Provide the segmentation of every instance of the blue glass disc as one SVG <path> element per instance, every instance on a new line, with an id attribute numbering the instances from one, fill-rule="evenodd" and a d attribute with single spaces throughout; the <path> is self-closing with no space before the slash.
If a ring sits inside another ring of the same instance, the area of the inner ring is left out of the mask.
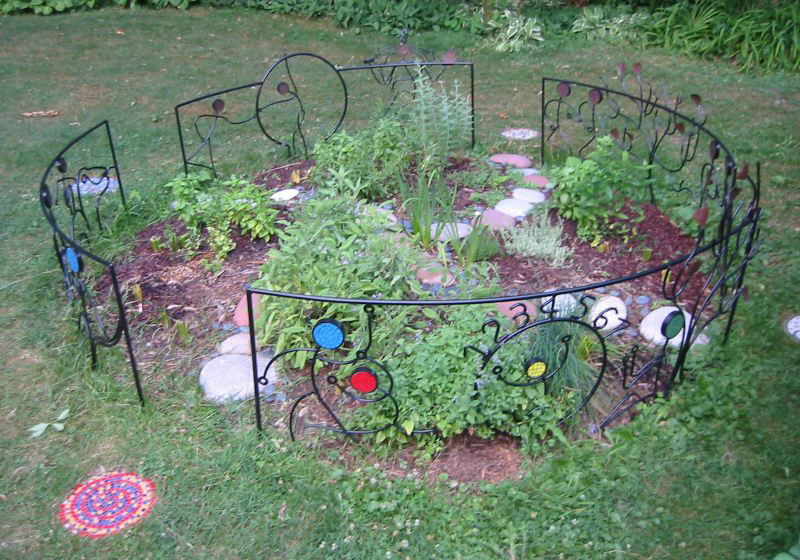
<path id="1" fill-rule="evenodd" d="M 80 268 L 78 256 L 72 247 L 67 247 L 65 251 L 65 255 L 67 263 L 70 269 L 75 273 L 79 272 L 79 268 Z"/>
<path id="2" fill-rule="evenodd" d="M 336 321 L 331 319 L 323 319 L 316 324 L 312 330 L 312 336 L 315 343 L 322 348 L 329 349 L 334 349 L 339 347 L 343 344 L 345 337 L 342 326 Z"/>

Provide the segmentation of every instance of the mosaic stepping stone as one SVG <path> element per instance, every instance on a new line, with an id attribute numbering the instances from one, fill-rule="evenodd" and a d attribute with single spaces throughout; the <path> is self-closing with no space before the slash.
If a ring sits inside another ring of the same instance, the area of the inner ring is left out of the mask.
<path id="1" fill-rule="evenodd" d="M 481 215 L 479 224 L 489 226 L 494 231 L 498 231 L 510 228 L 516 224 L 516 220 L 512 216 L 494 209 L 486 209 Z"/>
<path id="2" fill-rule="evenodd" d="M 199 381 L 206 399 L 218 404 L 249 399 L 254 397 L 253 378 L 251 356 L 243 354 L 223 354 L 213 359 L 204 365 L 199 376 Z M 278 374 L 274 363 L 267 374 L 268 384 L 259 388 L 260 394 L 266 395 L 275 392 L 275 384 L 278 380 Z M 257 368 L 262 373 L 272 356 L 272 353 L 264 352 L 257 352 Z"/>
<path id="3" fill-rule="evenodd" d="M 546 188 L 549 184 L 549 179 L 543 176 L 539 175 L 527 175 L 522 178 L 524 183 L 537 186 L 541 188 Z"/>
<path id="4" fill-rule="evenodd" d="M 299 195 L 299 190 L 291 188 L 289 189 L 284 189 L 276 192 L 271 195 L 271 199 L 277 202 L 287 202 L 295 198 Z"/>
<path id="5" fill-rule="evenodd" d="M 435 236 L 437 231 L 441 227 L 441 231 L 437 239 L 441 242 L 445 242 L 457 239 L 461 239 L 470 234 L 473 228 L 469 224 L 459 223 L 451 223 L 443 225 L 436 223 L 431 224 L 430 232 L 431 236 Z"/>
<path id="6" fill-rule="evenodd" d="M 517 199 L 511 198 L 509 199 L 505 199 L 499 202 L 494 208 L 496 211 L 504 213 L 515 218 L 523 218 L 531 209 L 533 204 Z"/>
<path id="7" fill-rule="evenodd" d="M 512 191 L 512 198 L 533 204 L 538 204 L 544 202 L 546 198 L 544 194 L 540 191 L 526 188 L 517 188 Z"/>
<path id="8" fill-rule="evenodd" d="M 670 346 L 677 347 L 681 345 L 685 336 L 685 325 L 689 324 L 692 320 L 692 315 L 685 311 L 680 311 L 676 306 L 665 306 L 648 313 L 643 319 L 640 325 L 639 330 L 643 338 L 652 344 L 657 346 L 662 345 L 668 340 Z"/>
<path id="9" fill-rule="evenodd" d="M 522 173 L 523 176 L 537 175 L 541 173 L 540 172 L 539 170 L 535 168 L 523 168 L 517 170 Z"/>
<path id="10" fill-rule="evenodd" d="M 79 191 L 81 195 L 97 195 L 106 192 L 113 192 L 119 189 L 119 183 L 117 179 L 110 177 L 83 176 L 77 183 L 71 183 L 70 186 L 75 194 Z"/>
<path id="11" fill-rule="evenodd" d="M 502 153 L 493 155 L 488 160 L 496 164 L 509 165 L 522 169 L 523 168 L 529 168 L 533 165 L 530 159 L 522 155 Z"/>
<path id="12" fill-rule="evenodd" d="M 612 330 L 623 324 L 623 320 L 627 319 L 627 308 L 624 302 L 620 298 L 613 296 L 605 296 L 598 299 L 589 314 L 590 324 L 594 325 L 597 319 L 597 327 L 604 331 Z"/>
<path id="13" fill-rule="evenodd" d="M 147 518 L 156 502 L 155 486 L 152 481 L 132 472 L 112 471 L 92 478 L 75 487 L 59 509 L 59 517 L 63 526 L 74 535 L 96 539 L 107 537 Z"/>
<path id="14" fill-rule="evenodd" d="M 506 129 L 502 132 L 502 136 L 508 139 L 513 140 L 528 140 L 539 137 L 539 132 L 536 130 L 525 128 L 510 128 Z"/>

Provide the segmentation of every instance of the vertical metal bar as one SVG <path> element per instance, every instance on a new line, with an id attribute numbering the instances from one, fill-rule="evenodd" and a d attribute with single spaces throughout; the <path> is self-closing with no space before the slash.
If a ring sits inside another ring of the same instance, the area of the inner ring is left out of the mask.
<path id="1" fill-rule="evenodd" d="M 140 406 L 144 406 L 145 402 L 137 364 L 134 353 L 125 311 L 122 301 L 117 278 L 113 265 L 109 265 L 113 288 L 117 302 L 124 337 L 126 342 L 135 384 Z"/>
<path id="2" fill-rule="evenodd" d="M 124 208 L 127 208 L 127 205 L 121 177 L 121 174 L 112 137 L 108 120 L 103 121 L 105 126 L 110 149 L 113 162 L 117 177 L 118 187 Z M 110 177 L 106 180 L 110 181 Z M 98 226 L 99 224 L 99 218 L 98 220 Z"/>
<path id="3" fill-rule="evenodd" d="M 541 85 L 541 102 L 540 113 L 541 117 L 540 122 L 540 166 L 544 166 L 544 159 L 545 155 L 544 153 L 545 133 L 544 129 L 545 121 L 545 78 L 542 78 Z"/>
<path id="4" fill-rule="evenodd" d="M 470 68 L 470 89 L 471 111 L 471 123 L 472 127 L 471 136 L 471 147 L 474 148 L 476 141 L 475 106 L 475 100 L 474 77 L 474 65 L 470 62 L 469 66 Z"/>
<path id="5" fill-rule="evenodd" d="M 262 422 L 260 406 L 259 383 L 258 379 L 259 375 L 256 351 L 255 324 L 254 320 L 253 297 L 253 293 L 250 286 L 246 285 L 246 296 L 248 317 L 251 357 L 252 368 L 254 388 L 254 402 L 257 431 L 262 432 Z"/>
<path id="6" fill-rule="evenodd" d="M 187 162 L 181 123 L 179 112 L 179 107 L 175 107 L 175 113 L 178 132 L 180 146 L 181 148 L 182 157 L 184 169 L 185 174 L 188 175 L 188 164 Z"/>

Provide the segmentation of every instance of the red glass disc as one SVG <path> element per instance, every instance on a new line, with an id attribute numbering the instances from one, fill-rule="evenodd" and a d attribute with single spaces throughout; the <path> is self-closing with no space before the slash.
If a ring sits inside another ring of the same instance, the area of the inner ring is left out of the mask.
<path id="1" fill-rule="evenodd" d="M 350 383 L 353 388 L 362 393 L 371 393 L 377 388 L 378 384 L 377 378 L 371 370 L 365 368 L 357 371 L 350 376 Z"/>

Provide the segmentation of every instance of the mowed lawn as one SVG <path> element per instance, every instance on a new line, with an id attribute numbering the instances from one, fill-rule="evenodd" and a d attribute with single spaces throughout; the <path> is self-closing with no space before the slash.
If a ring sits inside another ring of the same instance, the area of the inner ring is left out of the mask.
<path id="1" fill-rule="evenodd" d="M 110 9 L 45 17 L 0 17 L 0 432 L 0 558 L 694 558 L 727 559 L 772 558 L 800 536 L 800 345 L 783 332 L 782 323 L 800 310 L 800 77 L 788 75 L 744 76 L 725 64 L 567 37 L 552 39 L 534 53 L 504 56 L 482 47 L 472 35 L 423 32 L 411 41 L 442 52 L 451 47 L 475 61 L 479 143 L 488 150 L 500 146 L 504 126 L 538 126 L 540 77 L 567 77 L 589 82 L 613 75 L 618 61 L 641 62 L 649 78 L 669 85 L 674 94 L 700 93 L 711 107 L 710 126 L 743 162 L 762 161 L 762 199 L 766 214 L 759 262 L 748 271 L 749 299 L 740 304 L 728 346 L 717 341 L 693 360 L 692 377 L 669 402 L 649 407 L 628 427 L 609 433 L 609 441 L 549 446 L 526 463 L 524 478 L 495 485 L 458 485 L 389 478 L 373 466 L 369 439 L 350 450 L 356 466 L 347 469 L 338 452 L 289 443 L 283 430 L 272 429 L 261 439 L 241 416 L 203 402 L 191 372 L 150 364 L 143 374 L 150 404 L 140 411 L 120 348 L 105 352 L 98 372 L 90 371 L 87 348 L 65 307 L 47 228 L 37 201 L 37 184 L 48 162 L 69 139 L 101 119 L 110 119 L 127 189 L 140 193 L 125 227 L 119 227 L 108 249 L 121 255 L 135 232 L 166 213 L 168 200 L 159 187 L 182 170 L 172 106 L 194 96 L 259 79 L 270 62 L 291 51 L 311 51 L 342 65 L 360 61 L 397 39 L 373 33 L 342 30 L 326 23 L 237 9 L 193 9 L 187 12 Z M 76 484 L 98 470 L 134 470 L 155 480 L 159 500 L 147 521 L 118 535 L 97 541 L 73 537 L 59 525 L 58 505 Z M 258 168 L 279 163 L 263 143 L 241 144 L 242 157 Z M 65 430 L 30 439 L 28 428 L 52 420 L 69 407 Z M 51 110 L 60 114 L 52 118 L 24 118 L 21 113 Z"/>

